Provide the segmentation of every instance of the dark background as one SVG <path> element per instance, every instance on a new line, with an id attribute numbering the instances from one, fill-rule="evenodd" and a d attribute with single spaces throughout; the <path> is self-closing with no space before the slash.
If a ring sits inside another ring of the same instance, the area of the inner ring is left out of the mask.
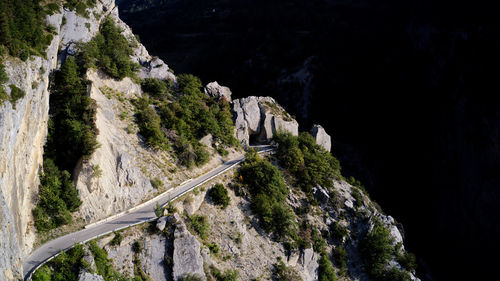
<path id="1" fill-rule="evenodd" d="M 320 123 L 333 136 L 333 154 L 341 160 L 344 176 L 353 175 L 364 183 L 371 195 L 385 210 L 405 226 L 406 245 L 420 258 L 420 276 L 430 275 L 435 280 L 492 280 L 499 260 L 500 214 L 498 200 L 500 196 L 500 15 L 494 1 L 445 1 L 361 0 L 357 1 L 311 0 L 233 0 L 206 1 L 200 0 L 120 0 L 120 15 L 134 30 L 151 53 L 160 57 L 178 73 L 188 72 L 200 76 L 204 83 L 216 80 L 232 89 L 234 98 L 252 95 L 274 96 L 299 122 L 302 130 L 308 130 L 313 123 Z"/>

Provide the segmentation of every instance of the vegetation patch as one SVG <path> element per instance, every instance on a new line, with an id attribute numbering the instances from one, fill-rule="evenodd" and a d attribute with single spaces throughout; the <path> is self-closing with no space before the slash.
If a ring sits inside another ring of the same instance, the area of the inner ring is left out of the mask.
<path id="1" fill-rule="evenodd" d="M 189 217 L 189 225 L 191 229 L 192 229 L 204 240 L 206 239 L 209 233 L 210 229 L 210 225 L 206 216 L 200 215 L 193 215 Z"/>
<path id="2" fill-rule="evenodd" d="M 295 215 L 291 209 L 286 203 L 286 197 L 289 191 L 283 179 L 281 172 L 267 160 L 259 157 L 256 151 L 250 150 L 246 155 L 246 159 L 238 171 L 239 179 L 251 195 L 251 207 L 253 211 L 259 218 L 260 224 L 266 231 L 273 232 L 277 238 L 294 237 L 296 234 L 296 226 Z"/>
<path id="3" fill-rule="evenodd" d="M 298 184 L 305 192 L 310 194 L 314 186 L 319 185 L 326 187 L 332 187 L 332 180 L 341 178 L 339 161 L 335 158 L 330 153 L 320 146 L 316 144 L 315 140 L 309 133 L 303 132 L 297 137 L 288 132 L 279 132 L 274 136 L 274 140 L 278 143 L 278 148 L 276 152 L 277 157 L 281 166 L 288 170 L 295 178 Z"/>
<path id="4" fill-rule="evenodd" d="M 323 253 L 320 258 L 319 260 L 318 275 L 318 280 L 321 281 L 336 281 L 337 279 L 335 273 L 335 271 L 327 254 Z"/>
<path id="5" fill-rule="evenodd" d="M 278 281 L 300 281 L 302 280 L 298 273 L 292 268 L 291 267 L 287 267 L 284 262 L 280 259 L 273 265 L 272 274 L 272 279 Z"/>
<path id="6" fill-rule="evenodd" d="M 133 53 L 133 43 L 125 38 L 120 28 L 116 25 L 111 17 L 107 17 L 100 26 L 99 32 L 92 40 L 81 47 L 82 51 L 81 57 L 85 67 L 88 68 L 96 66 L 113 78 L 121 80 L 126 77 L 134 77 L 139 65 L 133 62 L 130 57 Z"/>
<path id="7" fill-rule="evenodd" d="M 7 53 L 14 57 L 18 57 L 25 61 L 32 55 L 45 56 L 45 51 L 47 47 L 53 39 L 50 28 L 46 26 L 44 21 L 46 14 L 39 1 L 27 0 L 0 0 L 0 55 Z"/>
<path id="8" fill-rule="evenodd" d="M 11 84 L 9 86 L 11 90 L 10 98 L 10 102 L 11 102 L 14 109 L 16 108 L 16 103 L 17 101 L 25 96 L 25 91 L 24 91 L 16 86 Z"/>
<path id="9" fill-rule="evenodd" d="M 95 7 L 96 1 L 97 0 L 66 0 L 64 7 L 76 12 L 79 15 L 88 18 L 89 16 L 87 9 Z"/>
<path id="10" fill-rule="evenodd" d="M 41 175 L 41 182 L 39 194 L 39 201 L 33 212 L 35 220 L 35 225 L 39 231 L 46 231 L 72 222 L 71 212 L 76 211 L 81 204 L 70 173 L 74 168 L 79 159 L 88 159 L 98 145 L 96 138 L 98 132 L 95 125 L 96 103 L 87 94 L 87 82 L 84 78 L 85 69 L 79 67 L 74 58 L 68 58 L 62 65 L 60 70 L 51 78 L 50 116 L 48 127 L 47 143 L 44 148 L 44 169 Z M 99 169 L 95 169 L 96 175 L 99 175 Z"/>
<path id="11" fill-rule="evenodd" d="M 88 267 L 88 265 L 83 258 L 84 256 L 84 252 L 83 245 L 77 244 L 71 249 L 67 251 L 62 253 L 50 261 L 35 272 L 32 277 L 32 281 L 57 281 L 61 280 L 70 281 L 74 281 L 78 280 L 78 276 L 80 269 Z"/>
<path id="12" fill-rule="evenodd" d="M 216 183 L 208 192 L 210 198 L 216 205 L 220 205 L 224 210 L 230 203 L 230 197 L 229 197 L 227 189 L 220 183 Z"/>

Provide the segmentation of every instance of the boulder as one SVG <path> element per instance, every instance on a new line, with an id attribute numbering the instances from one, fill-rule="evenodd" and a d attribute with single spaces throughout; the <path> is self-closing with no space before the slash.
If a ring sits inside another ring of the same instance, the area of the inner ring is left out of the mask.
<path id="1" fill-rule="evenodd" d="M 162 217 L 158 219 L 156 224 L 156 228 L 161 231 L 163 231 L 165 229 L 167 221 L 167 217 Z"/>
<path id="2" fill-rule="evenodd" d="M 207 147 L 211 147 L 212 145 L 213 140 L 213 136 L 210 134 L 207 135 L 201 138 L 199 142 L 202 144 L 206 145 Z"/>
<path id="3" fill-rule="evenodd" d="M 328 151 L 332 150 L 331 149 L 331 139 L 330 135 L 328 135 L 322 126 L 318 125 L 314 125 L 311 130 L 312 135 L 315 139 L 317 144 L 323 147 Z"/>
<path id="4" fill-rule="evenodd" d="M 174 234 L 173 270 L 173 277 L 175 281 L 179 280 L 189 273 L 199 275 L 202 280 L 206 280 L 205 273 L 204 275 L 203 260 L 200 250 L 200 244 L 196 238 L 187 229 L 185 224 L 180 219 L 177 223 Z"/>
<path id="5" fill-rule="evenodd" d="M 299 262 L 297 266 L 299 270 L 298 269 L 299 273 L 304 281 L 311 281 L 318 280 L 318 266 L 319 268 L 318 259 L 319 257 L 317 253 L 314 252 L 312 248 L 308 248 L 308 249 L 303 250 L 301 257 L 299 258 Z"/>
<path id="6" fill-rule="evenodd" d="M 231 97 L 232 93 L 230 89 L 227 87 L 219 85 L 217 81 L 207 84 L 204 90 L 205 94 L 206 94 L 219 100 L 223 99 L 229 102 L 231 102 Z"/>
<path id="7" fill-rule="evenodd" d="M 327 203 L 330 198 L 330 196 L 327 190 L 324 188 L 320 186 L 317 186 L 312 189 L 314 196 L 318 202 L 323 203 Z"/>
<path id="8" fill-rule="evenodd" d="M 235 114 L 235 127 L 236 129 L 235 136 L 244 146 L 248 146 L 250 142 L 250 137 L 253 136 L 258 143 L 269 143 L 277 131 L 287 131 L 296 136 L 298 135 L 298 124 L 273 98 L 267 97 L 258 97 L 252 96 L 233 101 L 233 106 Z"/>

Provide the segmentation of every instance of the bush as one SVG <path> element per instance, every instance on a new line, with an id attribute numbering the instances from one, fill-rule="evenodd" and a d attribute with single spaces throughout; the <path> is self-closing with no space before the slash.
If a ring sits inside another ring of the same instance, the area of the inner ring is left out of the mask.
<path id="1" fill-rule="evenodd" d="M 208 194 L 210 198 L 215 204 L 220 205 L 224 210 L 230 203 L 230 197 L 228 196 L 228 192 L 226 188 L 221 184 L 217 183 L 210 189 Z"/>
<path id="2" fill-rule="evenodd" d="M 149 99 L 145 98 L 140 98 L 135 101 L 136 111 L 135 115 L 139 128 L 139 133 L 145 138 L 145 142 L 150 146 L 158 149 L 167 150 L 169 147 L 168 142 L 166 138 L 164 133 L 161 128 L 161 120 L 154 108 L 150 107 L 149 103 Z"/>
<path id="3" fill-rule="evenodd" d="M 372 278 L 377 279 L 383 279 L 385 272 L 385 268 L 389 261 L 392 256 L 393 248 L 391 244 L 391 240 L 389 230 L 380 224 L 376 223 L 376 225 L 365 237 L 360 244 L 360 252 L 364 260 L 367 272 Z"/>
<path id="4" fill-rule="evenodd" d="M 193 215 L 189 217 L 190 225 L 190 227 L 204 240 L 206 239 L 208 234 L 210 230 L 210 226 L 206 217 L 207 216 L 197 215 Z"/>
<path id="5" fill-rule="evenodd" d="M 83 258 L 84 254 L 83 245 L 77 244 L 71 249 L 66 252 L 62 252 L 61 254 L 50 261 L 35 272 L 32 277 L 32 281 L 44 281 L 59 280 L 74 281 L 78 280 L 79 270 L 84 266 L 83 262 L 84 260 Z"/>
<path id="6" fill-rule="evenodd" d="M 332 236 L 336 241 L 339 245 L 340 244 L 343 242 L 344 237 L 347 237 L 348 233 L 349 233 L 347 228 L 336 221 L 331 225 L 330 229 Z"/>
<path id="7" fill-rule="evenodd" d="M 230 269 L 225 271 L 224 273 L 222 272 L 213 265 L 211 265 L 210 268 L 210 274 L 218 281 L 237 281 L 239 276 L 239 272 L 236 270 L 232 270 Z"/>
<path id="8" fill-rule="evenodd" d="M 296 178 L 298 183 L 304 191 L 310 193 L 314 185 L 321 185 L 327 187 L 332 187 L 332 178 L 340 179 L 340 163 L 330 153 L 316 143 L 313 137 L 308 133 L 300 133 L 298 137 L 294 136 L 288 132 L 280 132 L 274 135 L 274 139 L 278 144 L 278 148 L 276 152 L 280 165 L 288 170 Z"/>
<path id="9" fill-rule="evenodd" d="M 255 151 L 251 151 L 246 154 L 246 159 L 240 168 L 238 173 L 242 182 L 251 195 L 251 204 L 252 210 L 256 213 L 263 228 L 267 231 L 274 232 L 277 237 L 282 238 L 295 236 L 296 225 L 294 213 L 285 201 L 288 191 L 280 171 L 268 161 L 260 158 Z"/>
<path id="10" fill-rule="evenodd" d="M 133 63 L 130 57 L 133 53 L 133 50 L 129 41 L 123 36 L 122 31 L 118 26 L 116 26 L 111 17 L 107 17 L 100 26 L 98 34 L 89 42 L 82 46 L 82 51 L 81 58 L 84 63 L 85 67 L 90 67 L 97 66 L 110 76 L 113 78 L 121 80 L 125 77 L 133 77 L 138 67 L 137 63 Z"/>
<path id="11" fill-rule="evenodd" d="M 6 72 L 3 64 L 1 62 L 0 64 L 0 86 L 4 84 L 9 81 L 9 78 Z"/>
<path id="12" fill-rule="evenodd" d="M 196 77 L 189 74 L 182 74 L 178 76 L 177 99 L 170 103 L 164 102 L 160 104 L 159 111 L 165 128 L 175 131 L 178 137 L 175 141 L 177 156 L 186 150 L 186 143 L 190 143 L 194 150 L 199 147 L 198 141 L 207 134 L 211 134 L 216 142 L 220 142 L 222 146 L 230 146 L 238 144 L 233 135 L 234 127 L 230 105 L 224 101 L 219 101 L 206 95 L 202 91 L 202 82 Z"/>
<path id="13" fill-rule="evenodd" d="M 153 187 L 153 188 L 158 189 L 162 188 L 164 185 L 164 183 L 158 178 L 153 178 L 155 179 L 150 179 L 150 182 Z"/>
<path id="14" fill-rule="evenodd" d="M 397 262 L 405 269 L 408 271 L 413 271 L 417 268 L 417 264 L 415 255 L 411 253 L 405 252 L 407 251 L 397 252 L 396 258 Z"/>
<path id="15" fill-rule="evenodd" d="M 122 237 L 121 232 L 113 232 L 114 234 L 114 236 L 110 243 L 110 245 L 114 246 L 119 245 L 122 241 L 123 239 L 123 235 Z"/>
<path id="16" fill-rule="evenodd" d="M 159 98 L 168 97 L 172 94 L 170 94 L 170 89 L 172 85 L 171 81 L 166 82 L 162 80 L 153 78 L 145 78 L 141 83 L 141 87 L 143 91 L 154 97 Z"/>
<path id="17" fill-rule="evenodd" d="M 16 103 L 17 101 L 25 96 L 25 92 L 21 89 L 16 86 L 11 84 L 9 86 L 11 90 L 10 97 L 10 102 L 12 103 L 14 110 L 16 107 Z"/>
<path id="18" fill-rule="evenodd" d="M 335 271 L 327 255 L 323 253 L 320 258 L 319 260 L 318 275 L 318 280 L 321 281 L 334 281 L 338 280 L 336 278 Z"/>
<path id="19" fill-rule="evenodd" d="M 78 15 L 83 16 L 88 18 L 88 14 L 87 10 L 88 8 L 92 8 L 96 5 L 96 0 L 66 0 L 65 7 L 76 12 Z"/>
<path id="20" fill-rule="evenodd" d="M 39 201 L 33 212 L 35 221 L 35 225 L 39 231 L 46 231 L 62 225 L 72 222 L 72 217 L 69 211 L 76 211 L 81 204 L 81 202 L 78 196 L 78 192 L 74 186 L 73 182 L 70 175 L 67 171 L 60 171 L 53 161 L 49 158 L 44 159 L 44 170 L 40 177 Z"/>
<path id="21" fill-rule="evenodd" d="M 336 247 L 333 253 L 333 258 L 336 265 L 339 270 L 340 275 L 345 276 L 346 276 L 347 262 L 347 253 L 345 249 L 341 246 L 337 246 L 339 247 Z"/>
<path id="22" fill-rule="evenodd" d="M 392 267 L 391 269 L 386 272 L 384 278 L 383 276 L 383 280 L 388 281 L 410 281 L 412 280 L 410 275 L 408 272 L 404 271 L 401 270 L 395 267 Z"/>
<path id="23" fill-rule="evenodd" d="M 100 248 L 94 240 L 89 242 L 89 248 L 94 258 L 95 264 L 97 271 L 96 273 L 102 276 L 105 281 L 113 281 L 124 280 L 124 277 L 115 270 L 112 266 L 111 260 L 108 258 L 108 254 L 105 249 Z"/>
<path id="24" fill-rule="evenodd" d="M 272 275 L 272 279 L 278 281 L 300 281 L 302 280 L 298 273 L 292 268 L 291 267 L 287 267 L 282 260 L 278 260 L 273 266 Z"/>

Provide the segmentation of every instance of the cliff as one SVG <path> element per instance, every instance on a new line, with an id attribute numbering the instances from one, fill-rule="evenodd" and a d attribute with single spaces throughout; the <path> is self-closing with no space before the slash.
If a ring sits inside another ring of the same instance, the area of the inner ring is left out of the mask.
<path id="1" fill-rule="evenodd" d="M 222 136 L 207 134 L 194 144 L 207 151 L 209 159 L 196 167 L 187 167 L 179 163 L 179 157 L 198 158 L 191 143 L 182 143 L 182 132 L 161 128 L 160 135 L 169 137 L 175 148 L 162 150 L 152 148 L 140 133 L 141 127 L 134 118 L 138 110 L 135 103 L 143 98 L 148 100 L 139 79 L 152 78 L 169 85 L 179 80 L 163 61 L 150 55 L 134 36 L 130 28 L 120 20 L 114 0 L 103 0 L 88 8 L 85 15 L 64 8 L 45 19 L 56 34 L 48 48 L 46 58 L 34 57 L 25 62 L 9 57 L 5 63 L 9 84 L 16 85 L 27 94 L 14 105 L 6 101 L 0 108 L 0 249 L 5 254 L 0 257 L 0 279 L 17 280 L 22 278 L 22 261 L 42 240 L 70 231 L 131 208 L 184 181 L 206 172 L 226 160 L 242 153 L 237 141 L 244 146 L 274 143 L 276 136 L 288 133 L 292 143 L 305 142 L 311 152 L 293 150 L 303 156 L 302 170 L 307 161 L 323 161 L 320 166 L 327 166 L 341 173 L 330 153 L 332 139 L 320 125 L 314 125 L 311 139 L 299 133 L 299 123 L 272 98 L 253 96 L 232 101 L 230 89 L 215 82 L 206 85 L 201 108 L 218 115 L 230 114 L 230 105 L 234 114 L 235 143 L 230 146 L 222 146 Z M 393 218 L 382 214 L 360 189 L 329 170 L 320 178 L 328 178 L 326 188 L 314 182 L 314 188 L 299 188 L 278 158 L 272 156 L 263 160 L 279 177 L 284 196 L 278 205 L 272 207 L 273 216 L 284 210 L 287 216 L 282 219 L 292 222 L 294 234 L 281 241 L 279 231 L 268 231 L 260 222 L 262 216 L 255 208 L 254 197 L 235 174 L 221 176 L 217 180 L 233 188 L 227 195 L 231 203 L 225 208 L 217 207 L 206 192 L 214 187 L 209 183 L 178 200 L 169 212 L 170 217 L 161 219 L 156 231 L 152 225 L 135 227 L 99 240 L 98 247 L 92 242 L 84 247 L 85 256 L 77 260 L 80 280 L 103 280 L 107 273 L 98 271 L 104 266 L 119 275 L 138 277 L 147 280 L 149 275 L 156 280 L 179 280 L 195 272 L 202 280 L 237 274 L 243 279 L 277 276 L 288 274 L 307 281 L 317 280 L 325 270 L 325 262 L 331 267 L 330 254 L 345 248 L 343 264 L 336 264 L 338 274 L 345 279 L 371 280 L 360 266 L 361 260 L 358 248 L 367 234 L 378 228 L 388 229 L 387 244 L 397 254 L 404 253 L 403 238 Z M 130 59 L 139 66 L 134 77 L 119 80 L 110 78 L 103 70 L 90 68 L 86 72 L 87 94 L 96 104 L 95 125 L 98 145 L 88 159 L 80 159 L 72 174 L 82 204 L 72 215 L 75 223 L 51 231 L 49 236 L 38 235 L 34 226 L 32 211 L 38 200 L 39 175 L 43 162 L 43 148 L 48 130 L 49 110 L 49 76 L 67 57 L 76 55 L 82 43 L 90 42 L 98 33 L 104 18 L 110 18 L 133 47 Z M 166 95 L 163 100 L 156 99 L 145 108 L 168 116 L 168 105 L 175 102 Z M 392 254 L 382 266 L 384 272 L 392 268 L 403 271 L 404 265 Z M 193 79 L 186 95 L 202 87 Z M 209 106 L 204 99 L 208 96 L 218 102 Z M 408 269 L 407 274 L 415 281 L 414 269 Z M 55 270 L 56 259 L 45 271 Z M 198 224 L 213 231 L 203 233 Z M 182 148 L 184 154 L 174 154 Z"/>

